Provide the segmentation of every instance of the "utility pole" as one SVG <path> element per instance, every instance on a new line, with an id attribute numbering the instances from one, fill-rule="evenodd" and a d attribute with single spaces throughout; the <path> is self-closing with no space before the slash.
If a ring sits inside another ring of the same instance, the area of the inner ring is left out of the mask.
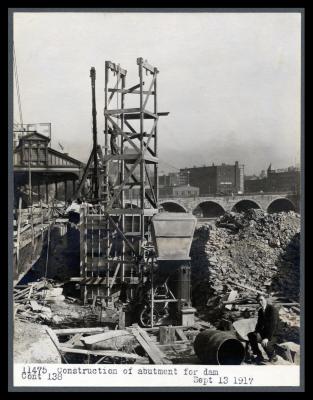
<path id="1" fill-rule="evenodd" d="M 97 136 L 97 118 L 96 120 L 97 113 L 96 109 L 95 88 L 96 72 L 94 67 L 92 67 L 90 71 L 91 82 L 92 90 L 92 113 L 93 135 L 93 168 L 92 183 L 93 199 L 98 201 L 99 197 L 99 179 L 98 175 L 99 173 L 98 168 L 97 147 L 98 149 Z"/>

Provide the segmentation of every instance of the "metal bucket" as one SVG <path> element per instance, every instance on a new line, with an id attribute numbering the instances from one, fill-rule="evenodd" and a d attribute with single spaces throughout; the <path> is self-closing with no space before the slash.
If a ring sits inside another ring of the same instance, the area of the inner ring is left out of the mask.
<path id="1" fill-rule="evenodd" d="M 159 261 L 170 260 L 189 260 L 190 258 L 189 254 L 192 241 L 197 220 L 192 214 L 186 213 L 181 213 L 163 212 L 153 216 L 152 221 L 152 229 L 151 231 L 153 240 L 156 248 Z"/>
<path id="2" fill-rule="evenodd" d="M 206 364 L 233 365 L 237 365 L 241 364 L 245 356 L 245 350 L 243 345 L 232 333 L 210 329 L 199 333 L 196 337 L 194 343 L 194 349 L 196 354 L 201 361 Z"/>

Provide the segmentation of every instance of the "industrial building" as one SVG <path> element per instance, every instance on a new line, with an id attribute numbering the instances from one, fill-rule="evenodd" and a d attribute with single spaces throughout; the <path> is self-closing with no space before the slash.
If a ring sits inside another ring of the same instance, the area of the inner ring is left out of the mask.
<path id="1" fill-rule="evenodd" d="M 273 170 L 271 164 L 267 170 L 267 176 L 263 177 L 245 177 L 244 183 L 245 191 L 249 193 L 270 192 L 286 192 L 299 193 L 300 189 L 300 184 L 301 176 L 300 169 L 292 166 L 284 169 L 279 169 Z"/>
<path id="2" fill-rule="evenodd" d="M 244 192 L 244 166 L 240 165 L 237 160 L 234 165 L 230 165 L 224 164 L 199 167 L 185 168 L 180 170 L 181 176 L 184 176 L 188 184 L 199 187 L 199 194 L 202 195 L 214 195 L 218 194 L 223 195 L 240 194 Z"/>

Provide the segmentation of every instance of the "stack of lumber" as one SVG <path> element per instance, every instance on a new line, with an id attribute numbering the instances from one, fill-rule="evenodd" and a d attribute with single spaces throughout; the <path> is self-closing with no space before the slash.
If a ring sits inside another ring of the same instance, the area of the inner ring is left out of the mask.
<path id="1" fill-rule="evenodd" d="M 83 359 L 89 363 L 108 363 L 112 364 L 129 363 L 136 363 L 145 364 L 149 363 L 148 359 L 137 354 L 132 350 L 128 349 L 124 346 L 117 346 L 117 338 L 127 337 L 133 339 L 133 336 L 126 331 L 108 330 L 106 327 L 94 328 L 77 328 L 61 329 L 53 330 L 47 327 L 46 331 L 58 351 L 65 362 L 70 362 L 76 359 Z M 63 338 L 67 338 L 66 342 Z"/>

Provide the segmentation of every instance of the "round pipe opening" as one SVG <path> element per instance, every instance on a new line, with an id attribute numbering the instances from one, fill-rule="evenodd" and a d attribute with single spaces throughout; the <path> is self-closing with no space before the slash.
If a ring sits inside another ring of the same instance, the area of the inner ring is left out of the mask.
<path id="1" fill-rule="evenodd" d="M 237 365 L 241 364 L 244 359 L 245 355 L 245 351 L 243 346 L 241 342 L 236 339 L 226 339 L 220 346 L 217 352 L 217 359 L 219 364 L 222 365 Z"/>

